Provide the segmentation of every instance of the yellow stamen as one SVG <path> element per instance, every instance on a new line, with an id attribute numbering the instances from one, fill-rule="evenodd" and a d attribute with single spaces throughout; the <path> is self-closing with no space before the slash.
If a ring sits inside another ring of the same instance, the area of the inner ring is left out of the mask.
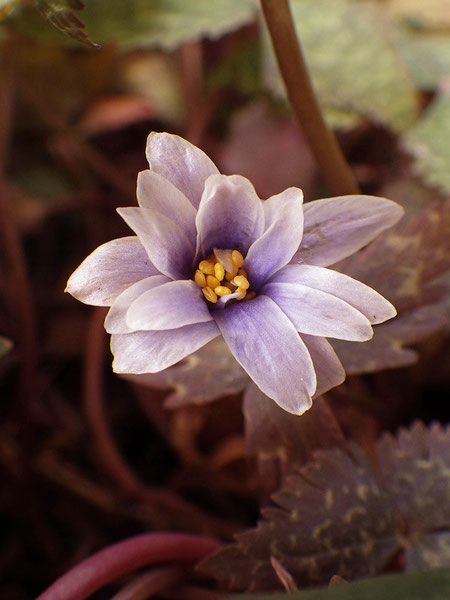
<path id="1" fill-rule="evenodd" d="M 237 267 L 241 267 L 244 263 L 244 258 L 242 254 L 237 250 L 233 250 L 231 255 L 233 264 Z"/>
<path id="2" fill-rule="evenodd" d="M 236 267 L 230 272 L 226 272 L 226 273 L 225 277 L 227 281 L 231 281 L 236 275 L 238 272 L 237 268 Z"/>
<path id="3" fill-rule="evenodd" d="M 250 284 L 246 277 L 238 275 L 233 279 L 232 283 L 238 287 L 243 289 L 246 290 L 250 287 Z"/>
<path id="4" fill-rule="evenodd" d="M 198 269 L 202 272 L 207 275 L 211 275 L 214 274 L 215 270 L 214 263 L 211 262 L 206 260 L 202 260 L 199 264 Z"/>
<path id="5" fill-rule="evenodd" d="M 236 291 L 237 292 L 239 293 L 239 296 L 237 296 L 237 299 L 240 300 L 244 299 L 247 293 L 247 290 L 243 288 L 239 287 L 238 287 Z"/>
<path id="6" fill-rule="evenodd" d="M 217 286 L 214 290 L 215 294 L 217 294 L 217 296 L 224 296 L 232 293 L 230 289 L 228 287 L 224 286 Z"/>
<path id="7" fill-rule="evenodd" d="M 214 272 L 215 276 L 219 281 L 219 282 L 223 280 L 225 276 L 225 270 L 223 266 L 220 262 L 216 262 L 216 264 L 214 266 Z"/>
<path id="8" fill-rule="evenodd" d="M 216 277 L 212 275 L 208 275 L 206 278 L 206 284 L 209 288 L 214 289 L 219 286 L 221 285 L 221 281 L 219 281 Z"/>
<path id="9" fill-rule="evenodd" d="M 203 273 L 198 269 L 197 269 L 194 276 L 194 280 L 197 285 L 202 288 L 206 286 L 206 279 L 204 273 Z"/>
<path id="10" fill-rule="evenodd" d="M 216 294 L 212 289 L 208 287 L 205 287 L 201 289 L 207 301 L 211 302 L 212 303 L 216 303 L 218 299 Z"/>

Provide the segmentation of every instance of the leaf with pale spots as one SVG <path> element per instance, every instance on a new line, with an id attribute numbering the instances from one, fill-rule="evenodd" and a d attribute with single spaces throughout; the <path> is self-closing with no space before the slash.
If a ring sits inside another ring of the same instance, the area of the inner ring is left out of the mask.
<path id="1" fill-rule="evenodd" d="M 450 309 L 448 301 L 449 281 L 445 279 L 450 270 L 450 199 L 441 197 L 414 181 L 400 180 L 381 192 L 404 206 L 406 210 L 405 217 L 394 227 L 380 236 L 365 249 L 335 266 L 340 271 L 371 286 L 393 303 L 399 314 L 394 320 L 375 326 L 373 339 L 359 345 L 356 352 L 354 343 L 338 340 L 330 340 L 348 374 L 371 372 L 408 365 L 417 360 L 417 353 L 406 347 L 420 341 L 443 328 L 448 322 Z"/>
<path id="2" fill-rule="evenodd" d="M 420 422 L 408 430 L 401 430 L 397 437 L 384 435 L 373 449 L 376 468 L 363 451 L 353 445 L 350 453 L 337 448 L 318 451 L 315 458 L 286 479 L 284 486 L 272 496 L 274 505 L 262 510 L 263 519 L 256 528 L 238 535 L 236 544 L 228 546 L 202 563 L 201 570 L 233 589 L 254 591 L 280 589 L 280 583 L 270 561 L 273 556 L 293 577 L 298 588 L 327 583 L 336 574 L 348 580 L 377 574 L 401 554 L 407 570 L 448 565 L 450 558 L 450 429 L 445 430 L 436 425 L 428 429 Z"/>
<path id="3" fill-rule="evenodd" d="M 231 354 L 222 338 L 216 338 L 202 348 L 179 363 L 158 373 L 141 375 L 126 375 L 125 378 L 140 385 L 155 387 L 163 389 L 174 388 L 174 392 L 167 397 L 164 405 L 168 408 L 177 408 L 181 406 L 192 404 L 203 404 L 217 399 L 224 396 L 240 393 L 250 381 L 248 376 Z"/>
<path id="4" fill-rule="evenodd" d="M 278 488 L 288 473 L 305 463 L 311 458 L 315 450 L 332 447 L 345 447 L 346 441 L 338 423 L 325 398 L 321 397 L 315 399 L 311 408 L 299 418 L 283 410 L 269 398 L 254 384 L 250 383 L 245 392 L 243 406 L 247 449 L 249 456 L 256 459 L 261 482 L 266 492 L 271 492 Z"/>

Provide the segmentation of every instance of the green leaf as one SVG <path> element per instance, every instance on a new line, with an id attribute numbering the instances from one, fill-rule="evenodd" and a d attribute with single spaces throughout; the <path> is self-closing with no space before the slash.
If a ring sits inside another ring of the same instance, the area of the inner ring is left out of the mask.
<path id="1" fill-rule="evenodd" d="M 315 458 L 286 479 L 284 485 L 273 497 L 275 505 L 262 510 L 263 519 L 256 528 L 238 535 L 236 543 L 224 548 L 201 563 L 200 569 L 232 589 L 255 591 L 280 589 L 281 585 L 269 560 L 274 556 L 300 587 L 328 583 L 334 574 L 348 580 L 375 575 L 383 571 L 394 558 L 401 554 L 407 570 L 435 566 L 448 566 L 450 558 L 450 430 L 435 425 L 428 429 L 420 422 L 408 430 L 401 430 L 396 438 L 386 434 L 376 443 L 372 462 L 361 449 L 352 444 L 350 453 L 337 448 L 318 451 Z"/>
<path id="2" fill-rule="evenodd" d="M 83 20 L 92 38 L 102 44 L 116 44 L 127 48 L 158 47 L 168 50 L 172 50 L 187 42 L 193 42 L 204 37 L 217 38 L 251 21 L 255 13 L 255 0 L 188 0 L 89 0 L 83 15 Z M 31 20 L 27 25 L 27 32 L 34 37 L 41 37 L 43 32 L 33 27 Z M 47 5 L 50 0 L 44 0 Z M 53 41 L 59 42 L 54 37 Z M 48 38 L 48 32 L 44 35 Z"/>
<path id="3" fill-rule="evenodd" d="M 441 34 L 424 34 L 415 32 L 404 35 L 399 44 L 400 52 L 407 66 L 409 72 L 420 89 L 427 90 L 433 90 L 437 88 L 440 82 L 450 74 L 450 36 Z"/>
<path id="4" fill-rule="evenodd" d="M 443 93 L 434 100 L 424 115 L 408 133 L 404 140 L 405 146 L 415 158 L 414 167 L 429 185 L 435 186 L 446 192 L 450 192 L 450 156 L 448 143 L 450 138 L 450 93 Z"/>
<path id="5" fill-rule="evenodd" d="M 356 112 L 399 131 L 403 130 L 413 123 L 417 115 L 417 109 L 413 84 L 400 57 L 391 44 L 389 34 L 391 26 L 381 11 L 367 5 L 344 0 L 314 0 L 292 0 L 291 5 L 296 27 L 319 98 L 324 107 Z M 266 61 L 266 80 L 270 88 L 280 91 L 278 72 L 272 54 Z"/>
<path id="6" fill-rule="evenodd" d="M 435 570 L 403 574 L 392 574 L 360 581 L 355 583 L 340 585 L 336 587 L 303 591 L 291 594 L 279 594 L 263 595 L 257 594 L 235 595 L 228 600 L 401 600 L 443 600 L 450 597 L 450 569 L 437 569 Z"/>
<path id="7" fill-rule="evenodd" d="M 33 0 L 34 5 L 45 19 L 47 19 L 50 23 L 63 32 L 74 39 L 87 45 L 93 47 L 98 47 L 98 45 L 90 40 L 84 30 L 85 24 L 80 20 L 75 11 L 81 11 L 84 7 L 82 0 Z"/>

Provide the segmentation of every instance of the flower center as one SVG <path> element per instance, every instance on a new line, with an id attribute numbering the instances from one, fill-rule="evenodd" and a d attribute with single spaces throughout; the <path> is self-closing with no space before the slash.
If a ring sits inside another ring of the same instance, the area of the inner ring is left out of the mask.
<path id="1" fill-rule="evenodd" d="M 220 297 L 233 294 L 233 298 L 240 301 L 246 299 L 251 299 L 256 294 L 252 291 L 249 291 L 250 285 L 244 265 L 244 257 L 238 250 L 224 249 L 214 249 L 214 254 L 210 255 L 207 259 L 200 261 L 194 275 L 194 281 L 201 288 L 206 300 L 214 305 Z"/>

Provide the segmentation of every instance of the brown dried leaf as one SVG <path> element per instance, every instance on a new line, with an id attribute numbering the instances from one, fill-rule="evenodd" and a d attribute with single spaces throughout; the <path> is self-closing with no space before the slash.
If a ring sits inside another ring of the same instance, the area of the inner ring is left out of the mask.
<path id="1" fill-rule="evenodd" d="M 262 510 L 263 521 L 255 528 L 237 536 L 237 543 L 225 548 L 202 563 L 201 570 L 233 589 L 264 590 L 280 589 L 280 584 L 269 561 L 272 555 L 291 574 L 299 587 L 328 583 L 333 574 L 348 579 L 378 574 L 400 552 L 404 553 L 406 569 L 448 565 L 450 553 L 450 430 L 434 425 L 428 429 L 420 422 L 408 430 L 401 430 L 397 437 L 385 434 L 376 445 L 377 469 L 373 466 L 364 452 L 353 445 L 353 457 L 336 448 L 317 452 L 315 459 L 288 478 L 282 489 L 272 497 L 276 505 Z"/>

